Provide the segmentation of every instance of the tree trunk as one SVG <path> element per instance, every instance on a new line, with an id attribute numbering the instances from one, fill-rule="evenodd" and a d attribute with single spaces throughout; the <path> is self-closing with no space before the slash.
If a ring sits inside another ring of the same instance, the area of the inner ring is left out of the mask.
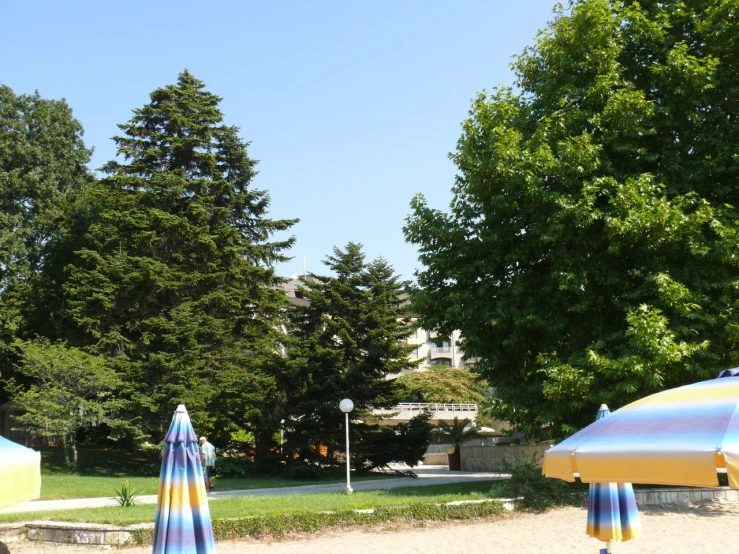
<path id="1" fill-rule="evenodd" d="M 255 441 L 255 458 L 254 456 L 255 467 L 259 472 L 269 466 L 274 461 L 275 455 L 271 452 L 273 433 L 270 431 L 260 431 L 254 433 Z"/>
<path id="2" fill-rule="evenodd" d="M 453 471 L 461 471 L 461 455 L 456 452 L 448 455 L 448 461 L 449 469 Z"/>
<path id="3" fill-rule="evenodd" d="M 63 452 L 65 464 L 70 467 L 72 464 L 69 457 L 69 450 L 68 446 L 67 437 L 66 436 L 62 436 L 61 438 L 62 442 Z"/>

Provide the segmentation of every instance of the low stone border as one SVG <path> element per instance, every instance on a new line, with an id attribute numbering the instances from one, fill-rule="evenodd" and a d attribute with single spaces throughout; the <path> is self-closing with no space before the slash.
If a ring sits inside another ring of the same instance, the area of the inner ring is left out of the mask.
<path id="1" fill-rule="evenodd" d="M 82 523 L 43 521 L 35 521 L 22 524 L 27 529 L 25 538 L 35 541 L 74 544 L 103 545 L 121 545 L 130 541 L 132 537 L 132 532 L 141 529 L 150 529 L 154 527 L 154 523 L 145 523 L 127 526 L 122 526 Z"/>
<path id="2" fill-rule="evenodd" d="M 98 524 L 45 521 L 26 522 L 0 525 L 0 540 L 10 542 L 26 538 L 34 541 L 73 544 L 104 545 L 124 545 L 132 539 L 132 533 L 137 530 L 148 529 L 153 529 L 154 523 L 145 523 L 128 526 L 119 526 Z M 505 511 L 514 511 L 516 502 L 522 498 L 493 498 L 489 499 L 454 501 L 445 504 L 449 506 L 495 502 L 499 502 Z M 375 509 L 353 510 L 359 513 L 373 513 Z"/>
<path id="3" fill-rule="evenodd" d="M 6 524 L 0 524 L 0 542 L 4 542 L 7 543 L 16 541 L 25 538 L 26 534 L 26 523 L 8 523 Z"/>
<path id="4" fill-rule="evenodd" d="M 475 504 L 491 502 L 499 502 L 502 506 L 505 511 L 514 511 L 516 507 L 516 503 L 524 499 L 522 497 L 518 497 L 516 498 L 497 498 L 473 500 L 466 500 L 454 501 L 446 503 L 447 506 L 461 505 L 466 504 Z"/>
<path id="5" fill-rule="evenodd" d="M 728 487 L 718 487 L 716 488 L 675 488 L 653 489 L 638 489 L 634 491 L 637 505 L 642 506 L 658 506 L 676 504 L 686 504 L 715 501 L 725 503 L 735 503 L 739 502 L 739 491 L 731 489 Z"/>

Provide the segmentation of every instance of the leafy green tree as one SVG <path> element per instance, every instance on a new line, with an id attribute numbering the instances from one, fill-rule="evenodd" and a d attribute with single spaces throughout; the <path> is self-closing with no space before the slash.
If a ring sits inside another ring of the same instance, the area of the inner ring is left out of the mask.
<path id="1" fill-rule="evenodd" d="M 18 373 L 31 383 L 28 387 L 21 386 L 12 378 L 8 384 L 14 401 L 21 405 L 25 410 L 17 419 L 20 428 L 41 437 L 61 440 L 66 460 L 69 465 L 76 465 L 78 460 L 77 445 L 77 435 L 83 429 L 92 425 L 105 424 L 115 429 L 126 425 L 118 419 L 117 412 L 120 405 L 114 395 L 121 384 L 121 380 L 114 370 L 108 367 L 101 356 L 94 356 L 76 348 L 70 348 L 62 343 L 51 343 L 45 340 L 18 341 L 13 345 L 21 352 Z"/>
<path id="2" fill-rule="evenodd" d="M 204 89 L 204 84 L 185 70 L 176 83 L 153 91 L 150 103 L 135 111 L 130 122 L 120 125 L 123 134 L 114 138 L 121 161 L 111 161 L 102 168 L 108 176 L 87 195 L 78 215 L 82 228 L 73 259 L 65 268 L 62 289 L 64 297 L 65 339 L 105 357 L 124 380 L 123 397 L 128 401 L 127 414 L 145 436 L 162 437 L 175 405 L 185 402 L 199 431 L 211 431 L 217 422 L 248 411 L 253 394 L 269 377 L 261 373 L 262 357 L 274 355 L 281 337 L 280 320 L 287 304 L 272 265 L 286 259 L 283 253 L 294 239 L 274 240 L 273 234 L 288 230 L 296 221 L 268 219 L 269 194 L 252 186 L 256 162 L 250 158 L 236 127 L 224 124 L 218 97 Z M 219 393 L 226 385 L 236 405 L 225 406 Z M 237 383 L 242 394 L 233 391 Z"/>
<path id="3" fill-rule="evenodd" d="M 395 383 L 401 387 L 403 401 L 414 402 L 481 404 L 485 399 L 490 389 L 486 382 L 475 373 L 469 369 L 442 367 L 408 373 L 397 378 Z"/>
<path id="4" fill-rule="evenodd" d="M 334 248 L 333 254 L 324 261 L 333 276 L 316 276 L 304 293 L 308 306 L 297 306 L 291 311 L 290 340 L 285 374 L 281 378 L 283 389 L 287 391 L 289 424 L 287 436 L 289 452 L 297 449 L 309 456 L 316 445 L 324 445 L 332 449 L 343 449 L 343 419 L 338 407 L 342 398 L 351 398 L 354 403 L 356 417 L 366 416 L 373 408 L 388 408 L 398 402 L 396 387 L 386 378 L 416 365 L 407 358 L 411 349 L 402 343 L 411 333 L 410 322 L 402 317 L 405 309 L 399 303 L 401 284 L 386 261 L 380 259 L 367 264 L 359 244 L 349 242 L 344 249 Z M 369 441 L 369 433 L 378 432 L 376 424 L 356 423 L 351 426 L 358 443 Z"/>
<path id="5" fill-rule="evenodd" d="M 408 373 L 397 378 L 394 383 L 399 387 L 398 395 L 405 402 L 415 402 L 475 404 L 479 407 L 475 422 L 478 427 L 486 426 L 500 429 L 501 423 L 488 416 L 497 402 L 494 392 L 487 382 L 471 369 L 463 368 L 434 367 L 424 371 L 419 371 Z"/>
<path id="6" fill-rule="evenodd" d="M 23 314 L 31 295 L 30 282 L 43 267 L 75 198 L 93 180 L 86 166 L 92 153 L 84 146 L 82 125 L 72 116 L 72 111 L 65 101 L 42 99 L 38 93 L 31 95 L 16 95 L 10 87 L 0 84 L 0 335 L 6 348 L 18 333 L 29 333 Z"/>
<path id="7" fill-rule="evenodd" d="M 459 171 L 449 213 L 431 209 L 422 196 L 415 197 L 405 230 L 407 239 L 419 247 L 421 263 L 414 303 L 425 328 L 462 331 L 465 354 L 481 358 L 477 366 L 499 397 L 496 416 L 535 436 L 561 436 L 588 423 L 601 401 L 615 407 L 662 389 L 715 376 L 716 370 L 739 363 L 739 294 L 737 189 L 739 182 L 739 102 L 735 101 L 739 84 L 739 23 L 734 2 L 718 0 L 633 1 L 581 0 L 559 14 L 513 64 L 518 88 L 499 88 L 475 98 L 455 153 L 451 156 Z"/>

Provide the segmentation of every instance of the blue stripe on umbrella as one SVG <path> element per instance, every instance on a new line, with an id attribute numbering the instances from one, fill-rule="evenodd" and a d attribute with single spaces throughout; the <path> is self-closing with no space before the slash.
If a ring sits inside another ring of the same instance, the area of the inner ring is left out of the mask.
<path id="1" fill-rule="evenodd" d="M 586 534 L 605 542 L 626 541 L 637 537 L 642 534 L 641 522 L 632 486 L 630 483 L 605 483 L 601 484 L 590 484 L 589 491 Z M 596 422 L 611 413 L 606 405 L 602 403 L 596 417 Z"/>
<path id="2" fill-rule="evenodd" d="M 739 376 L 739 367 L 735 367 L 737 368 L 733 368 L 724 370 L 719 373 L 718 378 L 723 378 L 728 377 Z"/>
<path id="3" fill-rule="evenodd" d="M 185 407 L 180 405 L 175 413 L 168 432 L 165 437 L 165 446 L 160 475 L 158 500 L 152 554 L 215 554 L 215 546 L 197 439 Z"/>

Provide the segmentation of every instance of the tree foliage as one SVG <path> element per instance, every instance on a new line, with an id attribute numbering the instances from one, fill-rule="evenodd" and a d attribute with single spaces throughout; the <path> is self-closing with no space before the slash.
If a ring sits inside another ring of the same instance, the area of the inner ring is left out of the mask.
<path id="1" fill-rule="evenodd" d="M 397 378 L 395 383 L 401 387 L 402 400 L 408 402 L 453 403 L 470 404 L 482 404 L 489 394 L 490 388 L 485 381 L 470 369 L 462 368 L 431 368 L 427 370 L 408 373 Z"/>
<path id="2" fill-rule="evenodd" d="M 436 430 L 439 437 L 452 445 L 454 449 L 453 454 L 460 454 L 461 446 L 467 441 L 479 437 L 479 433 L 475 427 L 468 427 L 472 423 L 468 418 L 460 419 L 455 416 L 451 425 L 445 421 L 440 421 L 437 426 Z"/>
<path id="3" fill-rule="evenodd" d="M 281 379 L 288 398 L 286 409 L 291 417 L 287 435 L 289 450 L 299 449 L 308 453 L 317 443 L 333 449 L 343 449 L 343 419 L 338 407 L 342 398 L 351 398 L 355 406 L 353 417 L 363 418 L 374 408 L 394 407 L 398 400 L 396 387 L 387 378 L 415 365 L 407 358 L 411 349 L 401 344 L 411 333 L 410 322 L 402 317 L 404 312 L 398 300 L 401 284 L 386 261 L 379 259 L 367 264 L 359 244 L 349 242 L 343 250 L 338 248 L 324 262 L 333 276 L 316 276 L 303 293 L 309 301 L 308 306 L 297 306 L 291 311 L 287 370 Z M 352 429 L 359 442 L 369 442 L 371 433 L 382 433 L 375 424 L 355 423 Z"/>
<path id="4" fill-rule="evenodd" d="M 23 313 L 29 295 L 30 281 L 42 269 L 76 197 L 93 180 L 86 166 L 92 153 L 84 146 L 82 125 L 73 117 L 71 109 L 66 102 L 41 98 L 38 93 L 31 95 L 16 95 L 10 87 L 0 84 L 0 332 L 5 346 L 9 345 L 17 334 L 24 332 L 25 323 Z"/>
<path id="5" fill-rule="evenodd" d="M 252 392 L 270 379 L 259 371 L 263 358 L 274 355 L 286 299 L 275 287 L 281 280 L 274 275 L 273 264 L 286 259 L 282 253 L 293 240 L 274 241 L 273 234 L 289 229 L 295 221 L 268 219 L 269 195 L 252 187 L 256 162 L 250 158 L 236 127 L 224 125 L 218 97 L 204 89 L 204 84 L 185 70 L 176 83 L 153 91 L 150 103 L 135 111 L 131 121 L 119 126 L 124 133 L 114 138 L 120 160 L 108 162 L 103 169 L 107 176 L 87 195 L 78 212 L 79 229 L 69 235 L 73 259 L 60 259 L 63 301 L 60 306 L 65 323 L 59 328 L 63 339 L 105 357 L 124 380 L 123 398 L 128 401 L 128 415 L 145 436 L 161 437 L 177 404 L 184 402 L 204 432 L 213 428 L 217 418 L 234 414 L 219 403 L 221 385 L 238 383 L 244 395 L 232 397 L 245 412 Z"/>
<path id="6" fill-rule="evenodd" d="M 61 343 L 53 343 L 43 340 L 15 342 L 16 348 L 21 352 L 18 373 L 30 381 L 30 387 L 20 386 L 12 379 L 8 384 L 13 393 L 14 400 L 26 410 L 16 417 L 20 428 L 38 436 L 50 439 L 61 440 L 68 464 L 73 465 L 77 463 L 77 453 L 76 442 L 79 431 L 89 426 L 106 424 L 113 429 L 125 427 L 125 423 L 117 419 L 119 404 L 114 395 L 121 385 L 121 378 L 106 365 L 102 357 L 90 355 L 76 348 L 69 348 Z"/>
<path id="7" fill-rule="evenodd" d="M 481 358 L 476 367 L 494 388 L 500 401 L 496 415 L 533 435 L 560 436 L 589 422 L 601 401 L 616 407 L 658 390 L 714 376 L 716 370 L 739 363 L 739 283 L 736 198 L 739 181 L 739 101 L 739 22 L 734 1 L 717 0 L 616 2 L 604 0 L 583 0 L 562 11 L 513 64 L 518 88 L 499 88 L 475 98 L 452 160 L 459 169 L 449 213 L 430 209 L 422 196 L 415 197 L 405 230 L 407 239 L 418 246 L 423 266 L 414 300 L 425 328 L 462 331 L 465 354 Z"/>
<path id="8" fill-rule="evenodd" d="M 356 441 L 351 453 L 353 460 L 353 466 L 358 470 L 368 471 L 377 468 L 382 468 L 394 463 L 401 463 L 411 467 L 416 467 L 427 452 L 433 430 L 433 426 L 429 421 L 433 415 L 429 412 L 424 412 L 406 421 L 393 426 L 379 426 L 368 432 L 362 433 L 360 440 Z"/>

